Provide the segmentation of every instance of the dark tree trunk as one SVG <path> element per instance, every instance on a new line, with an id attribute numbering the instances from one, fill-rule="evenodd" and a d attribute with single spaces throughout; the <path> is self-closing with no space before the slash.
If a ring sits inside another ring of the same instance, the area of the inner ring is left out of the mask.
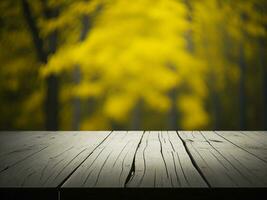
<path id="1" fill-rule="evenodd" d="M 211 68 L 211 70 L 208 75 L 207 83 L 209 90 L 209 102 L 210 100 L 209 106 L 212 116 L 212 129 L 215 130 L 219 130 L 221 127 L 221 102 L 219 94 L 217 85 L 216 84 L 216 74 Z"/>
<path id="2" fill-rule="evenodd" d="M 131 130 L 140 130 L 141 126 L 141 108 L 142 104 L 140 99 L 135 106 L 132 113 L 131 125 L 130 125 Z"/>
<path id="3" fill-rule="evenodd" d="M 179 121 L 178 112 L 178 108 L 176 105 L 178 92 L 177 91 L 177 87 L 173 87 L 169 92 L 169 96 L 171 103 L 171 105 L 167 119 L 168 119 L 167 125 L 170 130 L 177 130 L 179 129 L 179 125 L 178 119 Z M 192 32 L 193 31 L 189 30 L 185 33 L 185 37 L 187 44 L 186 49 L 191 53 L 193 53 L 193 49 Z M 191 15 L 192 11 L 192 8 L 190 3 L 188 0 L 184 0 L 184 2 L 187 7 L 188 11 L 187 19 L 191 24 L 192 19 Z M 175 71 L 175 67 L 171 65 L 169 67 L 173 70 Z"/>
<path id="4" fill-rule="evenodd" d="M 30 6 L 27 0 L 21 0 L 22 4 L 22 8 L 25 19 L 28 25 L 37 54 L 38 58 L 42 63 L 47 63 L 48 55 L 53 53 L 56 51 L 57 39 L 57 32 L 52 32 L 48 38 L 48 49 L 46 52 L 44 46 L 44 42 L 40 36 L 39 31 L 34 18 L 31 11 Z M 55 75 L 51 75 L 46 78 L 46 98 L 44 103 L 45 121 L 45 130 L 57 130 L 58 128 L 58 79 Z M 41 0 L 44 12 L 44 16 L 48 19 L 58 16 L 58 11 L 49 9 L 48 8 L 45 0 Z"/>
<path id="5" fill-rule="evenodd" d="M 45 114 L 46 112 L 45 119 L 45 124 L 46 130 L 58 130 L 58 126 L 59 122 L 58 118 L 59 110 L 59 96 L 58 98 L 59 90 L 59 81 L 57 76 L 55 75 L 49 75 L 46 79 L 47 88 L 46 92 L 45 107 Z M 48 37 L 48 54 L 52 54 L 55 53 L 57 46 L 57 38 L 58 36 L 57 31 L 53 31 Z M 46 0 L 42 0 L 43 12 L 44 15 L 46 19 L 50 19 L 54 18 L 58 16 L 58 9 L 52 9 L 47 6 L 47 2 Z"/>
<path id="6" fill-rule="evenodd" d="M 72 129 L 74 130 L 78 130 L 80 129 L 81 113 L 81 101 L 78 97 L 74 97 L 73 100 L 73 110 L 72 125 Z M 76 66 L 73 71 L 73 78 L 74 84 L 79 84 L 81 79 L 81 75 L 80 70 L 78 66 Z"/>
<path id="7" fill-rule="evenodd" d="M 88 33 L 91 25 L 90 22 L 90 17 L 87 15 L 83 15 L 81 21 L 82 19 L 82 30 L 80 36 L 80 41 L 84 41 L 85 40 Z"/>
<path id="8" fill-rule="evenodd" d="M 58 89 L 59 85 L 58 81 L 58 77 L 54 76 L 55 75 L 51 75 L 46 78 L 47 90 L 46 90 L 45 109 L 45 113 L 46 113 L 45 117 L 45 122 L 46 130 L 58 130 L 58 109 L 59 105 L 58 98 Z"/>
<path id="9" fill-rule="evenodd" d="M 263 105 L 263 111 L 262 109 L 263 117 L 263 129 L 266 130 L 267 130 L 267 72 L 266 59 L 267 55 L 266 46 L 266 41 L 263 39 L 261 39 L 260 42 L 259 47 L 260 45 L 260 62 L 262 70 L 262 83 Z"/>
<path id="10" fill-rule="evenodd" d="M 212 90 L 211 88 L 211 92 L 212 104 L 213 108 L 214 120 L 213 129 L 216 130 L 220 130 L 221 128 L 221 104 L 219 96 L 217 91 L 213 88 Z"/>
<path id="11" fill-rule="evenodd" d="M 81 115 L 81 101 L 78 97 L 74 97 L 73 102 L 73 110 L 72 129 L 74 130 L 78 130 L 80 129 Z M 84 41 L 90 28 L 90 23 L 89 16 L 87 15 L 83 15 L 81 20 L 82 24 L 82 28 L 80 36 L 80 40 L 81 42 Z M 76 66 L 73 71 L 73 78 L 74 84 L 79 84 L 81 80 L 81 73 L 79 67 L 80 66 Z"/>
<path id="12" fill-rule="evenodd" d="M 37 53 L 38 58 L 41 62 L 46 63 L 47 61 L 47 54 L 44 49 L 43 45 L 43 41 L 40 37 L 39 35 L 39 31 L 37 27 L 36 22 L 31 12 L 30 6 L 27 0 L 22 0 L 22 9 L 24 17 L 30 31 L 30 33 L 32 37 L 33 43 Z"/>
<path id="13" fill-rule="evenodd" d="M 169 95 L 171 102 L 171 107 L 169 113 L 168 128 L 171 130 L 178 130 L 178 115 L 177 108 L 176 104 L 177 98 L 176 88 L 175 88 L 170 91 Z"/>
<path id="14" fill-rule="evenodd" d="M 242 44 L 240 46 L 239 64 L 240 70 L 240 74 L 239 91 L 239 103 L 240 121 L 240 129 L 242 130 L 246 130 L 246 96 L 245 83 L 246 65 L 244 55 L 244 48 Z"/>

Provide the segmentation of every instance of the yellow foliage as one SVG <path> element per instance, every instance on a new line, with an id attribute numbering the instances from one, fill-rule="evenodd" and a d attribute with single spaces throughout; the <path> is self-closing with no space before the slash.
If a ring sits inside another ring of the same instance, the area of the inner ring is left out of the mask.
<path id="1" fill-rule="evenodd" d="M 105 117 L 103 114 L 97 113 L 88 118 L 86 118 L 82 121 L 80 126 L 80 130 L 110 130 L 111 128 L 109 122 Z"/>
<path id="2" fill-rule="evenodd" d="M 103 107 L 105 116 L 109 117 L 112 119 L 119 121 L 125 121 L 127 117 L 128 115 L 129 117 L 129 113 L 133 107 L 135 102 L 135 99 L 131 97 L 131 94 L 128 95 L 124 93 L 122 94 L 115 94 L 117 93 L 110 95 L 107 99 L 104 108 Z"/>
<path id="3" fill-rule="evenodd" d="M 111 122 L 115 122 L 121 125 L 128 125 L 132 114 L 137 105 L 142 101 L 144 110 L 157 113 L 162 116 L 167 116 L 175 103 L 177 112 L 182 114 L 179 118 L 179 123 L 183 129 L 193 129 L 211 126 L 210 113 L 206 109 L 206 103 L 211 97 L 211 93 L 222 94 L 231 86 L 239 86 L 240 76 L 240 61 L 248 62 L 247 70 L 251 70 L 255 65 L 255 72 L 259 72 L 260 60 L 257 54 L 260 50 L 259 42 L 266 37 L 266 28 L 267 18 L 264 12 L 264 0 L 232 1 L 213 0 L 193 1 L 175 0 L 67 0 L 47 0 L 47 8 L 58 8 L 59 12 L 58 16 L 48 19 L 44 16 L 42 3 L 38 1 L 28 1 L 34 18 L 37 24 L 38 33 L 43 41 L 43 51 L 49 52 L 48 35 L 57 30 L 57 45 L 55 53 L 49 54 L 47 63 L 39 63 L 30 28 L 26 24 L 19 1 L 0 1 L 1 19 L 3 27 L 0 32 L 1 63 L 0 76 L 2 83 L 0 88 L 1 96 L 11 96 L 21 92 L 21 87 L 28 83 L 27 74 L 35 75 L 37 71 L 42 79 L 36 78 L 29 83 L 37 85 L 31 90 L 27 90 L 29 98 L 23 97 L 21 112 L 24 117 L 38 109 L 38 120 L 42 120 L 42 102 L 45 97 L 44 90 L 40 88 L 48 76 L 55 74 L 60 77 L 60 102 L 62 109 L 60 116 L 63 129 L 67 129 L 71 127 L 72 114 L 70 110 L 73 98 L 77 98 L 88 107 L 93 106 L 91 112 L 86 114 L 82 113 L 81 129 L 94 130 L 107 129 L 111 127 Z M 17 125 L 25 125 L 30 122 L 19 117 Z M 81 73 L 78 78 L 73 78 L 75 68 Z M 97 103 L 88 106 L 85 102 L 92 99 Z M 228 97 L 224 97 L 222 104 L 228 101 Z M 84 22 L 84 17 L 88 17 L 89 23 Z M 176 97 L 170 95 L 174 90 Z M 146 115 L 145 111 L 141 111 L 141 115 Z M 242 56 L 239 50 L 244 50 Z"/>
<path id="4" fill-rule="evenodd" d="M 194 96 L 184 95 L 185 96 L 181 96 L 178 100 L 177 105 L 180 109 L 182 114 L 183 114 L 183 119 L 181 123 L 183 129 L 191 130 L 194 129 L 200 129 L 207 126 L 209 122 L 209 118 L 208 114 L 204 109 L 203 102 L 199 98 Z"/>
<path id="5" fill-rule="evenodd" d="M 38 90 L 40 91 L 36 91 L 29 96 L 22 102 L 23 112 L 19 114 L 18 115 L 17 119 L 15 121 L 17 127 L 21 127 L 20 128 L 29 126 L 30 122 L 31 124 L 33 120 L 32 118 L 34 117 L 34 121 L 40 122 L 39 123 L 43 121 L 44 117 L 43 114 L 40 109 L 42 109 L 43 105 L 44 95 L 44 91 L 42 90 Z"/>

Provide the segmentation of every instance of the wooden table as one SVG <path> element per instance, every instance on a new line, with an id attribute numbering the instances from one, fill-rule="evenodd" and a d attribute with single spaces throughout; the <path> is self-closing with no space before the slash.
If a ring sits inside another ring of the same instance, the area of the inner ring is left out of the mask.
<path id="1" fill-rule="evenodd" d="M 27 131 L 23 132 L 0 132 L 0 188 L 26 188 L 30 187 L 47 188 L 55 188 L 59 191 L 66 188 L 127 187 L 161 187 L 191 187 L 195 188 L 220 187 L 267 187 L 267 132 L 261 131 L 136 131 L 61 131 L 54 132 L 37 131 Z"/>

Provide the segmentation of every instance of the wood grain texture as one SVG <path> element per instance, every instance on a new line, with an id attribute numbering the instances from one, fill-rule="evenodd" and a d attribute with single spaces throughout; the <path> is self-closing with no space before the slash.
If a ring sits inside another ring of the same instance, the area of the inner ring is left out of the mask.
<path id="1" fill-rule="evenodd" d="M 16 160 L 20 160 L 20 162 L 16 162 L 16 164 L 11 166 L 0 172 L 0 187 L 57 187 L 65 178 L 69 176 L 74 169 L 98 146 L 110 133 L 108 130 L 107 132 L 58 132 L 53 134 L 53 136 L 49 134 L 41 139 L 42 143 L 34 137 L 32 139 L 28 140 L 26 145 L 33 145 L 29 152 L 34 152 L 25 157 L 21 152 L 25 151 L 24 144 L 18 145 L 16 152 L 12 151 L 12 157 L 4 153 L 0 160 L 4 159 L 6 163 L 12 158 L 12 162 Z M 24 157 L 21 161 L 21 154 Z"/>
<path id="2" fill-rule="evenodd" d="M 225 139 L 229 142 L 235 145 L 236 147 L 248 152 L 249 153 L 255 156 L 263 161 L 267 163 L 267 134 L 263 132 L 252 132 L 244 131 L 240 132 L 236 131 L 216 131 L 215 133 Z"/>
<path id="3" fill-rule="evenodd" d="M 186 144 L 190 152 L 199 168 L 209 183 L 213 187 L 267 187 L 267 163 L 225 139 L 219 135 L 211 131 L 207 132 L 208 131 L 179 131 L 179 134 Z"/>
<path id="4" fill-rule="evenodd" d="M 134 173 L 129 181 L 126 186 L 129 187 L 208 187 L 198 172 L 191 161 L 180 139 L 175 131 L 146 131 L 143 137 L 139 148 L 137 151 L 135 159 L 135 169 Z"/>
<path id="5" fill-rule="evenodd" d="M 261 144 L 267 145 L 267 131 L 240 131 L 244 136 L 248 137 Z"/>
<path id="6" fill-rule="evenodd" d="M 97 148 L 94 151 L 81 165 L 64 184 L 63 187 L 124 187 L 127 177 L 131 169 L 132 164 L 134 157 L 135 152 L 143 134 L 143 131 L 113 131 L 111 135 Z"/>
<path id="7" fill-rule="evenodd" d="M 55 132 L 37 131 L 26 131 L 24 132 L 0 132 L 0 187 L 50 187 L 54 188 L 87 187 L 267 187 L 267 131 L 261 131 L 134 131 L 61 131 Z"/>
<path id="8" fill-rule="evenodd" d="M 48 132 L 40 131 L 36 132 L 30 131 L 25 131 L 21 132 L 1 132 L 0 137 L 0 172 L 7 169 L 33 155 L 45 149 L 51 144 L 58 140 L 61 136 L 62 135 L 55 132 Z"/>

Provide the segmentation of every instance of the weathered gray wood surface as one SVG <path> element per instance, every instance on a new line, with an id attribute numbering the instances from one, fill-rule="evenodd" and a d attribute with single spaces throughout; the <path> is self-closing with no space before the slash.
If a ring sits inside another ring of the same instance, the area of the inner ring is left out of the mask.
<path id="1" fill-rule="evenodd" d="M 30 132 L 0 132 L 0 187 L 50 187 L 54 188 L 85 187 L 91 188 L 96 187 L 267 187 L 267 132 L 261 131 L 244 132 L 238 131 L 122 131 L 69 131 L 50 132 L 40 131 Z"/>
<path id="2" fill-rule="evenodd" d="M 144 135 L 141 142 L 140 147 L 137 152 L 135 160 L 135 171 L 127 185 L 127 186 L 132 187 L 200 187 L 207 187 L 207 185 L 191 162 L 190 158 L 176 132 L 174 131 L 147 131 Z"/>
<path id="3" fill-rule="evenodd" d="M 125 131 L 117 131 L 112 133 L 108 139 L 100 146 L 94 150 L 94 151 L 88 158 L 75 172 L 66 182 L 62 187 L 124 187 L 126 180 L 131 168 L 133 162 L 134 156 L 136 150 L 143 133 L 142 131 L 133 131 L 129 132 Z"/>
<path id="4" fill-rule="evenodd" d="M 208 131 L 198 131 L 196 132 L 179 132 L 179 134 L 183 140 L 184 140 L 196 163 L 207 180 L 212 187 L 256 187 L 267 186 L 267 163 L 240 147 L 222 137 L 223 133 L 216 134 L 216 132 Z"/>
<path id="5" fill-rule="evenodd" d="M 43 186 L 48 187 L 55 187 L 59 185 L 93 150 L 98 145 L 109 135 L 109 132 L 67 132 L 69 133 L 59 132 L 52 135 L 48 133 L 47 137 L 43 137 L 41 142 L 33 139 L 28 141 L 27 145 L 32 145 L 31 154 L 27 153 L 27 157 L 20 152 L 28 151 L 25 147 L 24 143 L 12 147 L 12 152 L 14 155 L 10 157 L 8 153 L 3 154 L 0 159 L 4 159 L 5 163 L 9 163 L 9 159 L 12 158 L 12 162 L 17 158 L 18 162 L 5 168 L 0 174 L 0 187 L 39 187 Z M 4 151 L 9 153 L 8 149 Z M 1 144 L 5 141 L 1 140 Z M 22 155 L 24 159 L 20 159 Z"/>
<path id="6" fill-rule="evenodd" d="M 244 131 L 240 132 L 226 131 L 222 131 L 220 132 L 215 132 L 219 135 L 225 139 L 232 143 L 237 147 L 242 149 L 252 154 L 265 162 L 267 162 L 267 134 L 256 132 L 250 131 L 252 132 Z"/>

